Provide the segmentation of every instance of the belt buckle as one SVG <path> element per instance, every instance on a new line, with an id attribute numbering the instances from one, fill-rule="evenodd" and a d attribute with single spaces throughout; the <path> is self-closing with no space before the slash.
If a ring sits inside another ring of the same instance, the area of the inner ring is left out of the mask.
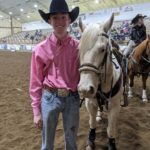
<path id="1" fill-rule="evenodd" d="M 58 89 L 57 94 L 59 95 L 57 96 L 63 97 L 67 97 L 69 95 L 69 91 L 66 89 Z"/>

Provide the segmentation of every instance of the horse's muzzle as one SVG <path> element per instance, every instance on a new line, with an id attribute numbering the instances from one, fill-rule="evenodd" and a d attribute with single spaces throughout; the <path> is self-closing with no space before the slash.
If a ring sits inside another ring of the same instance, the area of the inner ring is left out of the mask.
<path id="1" fill-rule="evenodd" d="M 81 86 L 78 86 L 78 91 L 81 99 L 82 98 L 86 98 L 93 97 L 93 96 L 95 92 L 94 87 L 93 86 L 85 87 L 85 88 Z"/>

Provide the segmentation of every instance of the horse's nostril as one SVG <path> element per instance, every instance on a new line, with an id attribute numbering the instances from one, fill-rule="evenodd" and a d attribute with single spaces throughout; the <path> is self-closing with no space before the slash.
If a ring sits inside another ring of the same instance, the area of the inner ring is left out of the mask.
<path id="1" fill-rule="evenodd" d="M 92 86 L 90 86 L 89 91 L 92 95 L 94 92 L 94 87 Z"/>

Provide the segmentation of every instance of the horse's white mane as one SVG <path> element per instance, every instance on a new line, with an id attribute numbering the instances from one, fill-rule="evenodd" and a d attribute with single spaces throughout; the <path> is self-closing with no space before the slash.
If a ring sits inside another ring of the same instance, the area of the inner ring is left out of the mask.
<path id="1" fill-rule="evenodd" d="M 79 46 L 80 54 L 80 58 L 82 58 L 86 51 L 90 50 L 94 45 L 97 40 L 98 36 L 98 35 L 100 32 L 101 31 L 102 33 L 102 25 L 96 24 L 91 24 L 87 26 L 82 35 Z"/>

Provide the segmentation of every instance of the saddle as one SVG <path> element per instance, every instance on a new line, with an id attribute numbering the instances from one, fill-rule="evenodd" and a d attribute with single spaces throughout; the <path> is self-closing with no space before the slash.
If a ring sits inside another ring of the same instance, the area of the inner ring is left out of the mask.
<path id="1" fill-rule="evenodd" d="M 112 51 L 116 58 L 120 66 L 122 67 L 122 62 L 123 56 L 119 51 L 119 50 L 115 48 L 114 47 Z"/>
<path id="2" fill-rule="evenodd" d="M 118 49 L 113 48 L 113 50 L 112 50 L 114 55 L 115 55 L 116 58 L 118 62 L 122 69 L 123 77 L 123 85 L 124 89 L 123 93 L 124 101 L 124 105 L 121 106 L 124 107 L 128 106 L 127 92 L 127 88 L 128 80 L 127 82 L 128 67 L 128 58 L 127 58 L 122 54 L 120 53 Z"/>

